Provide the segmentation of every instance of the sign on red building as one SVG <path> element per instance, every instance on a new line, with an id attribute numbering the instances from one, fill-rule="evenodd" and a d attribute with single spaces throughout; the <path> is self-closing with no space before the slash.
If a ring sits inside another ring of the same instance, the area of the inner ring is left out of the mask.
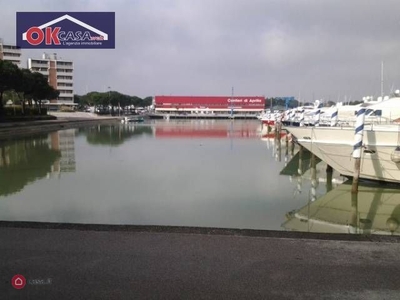
<path id="1" fill-rule="evenodd" d="M 155 96 L 155 105 L 156 109 L 161 110 L 169 109 L 174 110 L 194 110 L 198 109 L 221 110 L 228 110 L 233 109 L 243 111 L 259 111 L 264 109 L 265 105 L 265 100 L 263 96 L 240 96 L 236 97 L 228 96 Z"/>

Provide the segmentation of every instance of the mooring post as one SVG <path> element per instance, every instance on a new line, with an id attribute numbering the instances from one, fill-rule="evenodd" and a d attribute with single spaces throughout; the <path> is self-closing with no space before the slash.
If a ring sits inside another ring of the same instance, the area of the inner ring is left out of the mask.
<path id="1" fill-rule="evenodd" d="M 300 146 L 299 153 L 299 160 L 297 174 L 298 172 L 297 179 L 297 192 L 300 194 L 302 191 L 302 174 L 303 152 L 303 148 L 304 147 Z"/>
<path id="2" fill-rule="evenodd" d="M 316 200 L 316 190 L 318 186 L 317 174 L 316 169 L 316 158 L 315 154 L 312 153 L 311 156 L 311 200 L 312 202 Z"/>
<path id="3" fill-rule="evenodd" d="M 364 127 L 365 112 L 365 108 L 358 109 L 355 129 L 354 144 L 353 148 L 354 168 L 354 173 L 352 187 L 352 193 L 357 193 L 358 191 L 358 186 L 360 173 L 361 161 L 361 155 L 363 139 Z"/>
<path id="4" fill-rule="evenodd" d="M 299 126 L 302 127 L 305 125 L 304 122 L 304 117 L 305 119 L 304 115 L 305 111 L 303 108 L 300 113 L 300 115 Z"/>
<path id="5" fill-rule="evenodd" d="M 303 148 L 304 150 L 303 146 L 300 146 L 299 151 L 299 158 L 298 171 L 298 175 L 300 176 L 302 175 L 302 171 L 303 155 Z"/>
<path id="6" fill-rule="evenodd" d="M 338 121 L 338 109 L 336 106 L 335 109 L 331 116 L 331 122 L 330 126 L 333 127 L 337 125 Z"/>
<path id="7" fill-rule="evenodd" d="M 350 216 L 349 221 L 350 219 L 349 229 L 349 233 L 358 233 L 359 229 L 359 222 L 358 203 L 358 192 L 354 193 L 351 193 L 351 205 Z"/>
<path id="8" fill-rule="evenodd" d="M 289 144 L 288 133 L 286 129 L 285 132 L 285 166 L 287 165 L 289 153 Z"/>
<path id="9" fill-rule="evenodd" d="M 285 145 L 288 152 L 289 144 L 289 139 L 288 134 L 290 134 L 286 131 L 288 130 L 285 130 Z"/>
<path id="10" fill-rule="evenodd" d="M 291 144 L 291 155 L 293 158 L 294 154 L 295 143 L 293 137 L 292 135 Z"/>
<path id="11" fill-rule="evenodd" d="M 281 128 L 282 124 L 280 121 L 276 121 L 275 126 L 275 135 L 276 153 L 276 157 L 279 162 L 281 161 L 281 138 L 280 140 L 281 132 Z"/>
<path id="12" fill-rule="evenodd" d="M 328 192 L 332 190 L 332 180 L 333 170 L 331 166 L 329 165 L 327 165 L 326 172 L 326 179 L 327 177 L 326 184 L 326 192 Z"/>

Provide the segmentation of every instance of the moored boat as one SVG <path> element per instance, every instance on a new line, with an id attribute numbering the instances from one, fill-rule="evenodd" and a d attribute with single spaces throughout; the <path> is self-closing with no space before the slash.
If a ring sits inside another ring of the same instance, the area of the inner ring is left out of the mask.
<path id="1" fill-rule="evenodd" d="M 361 158 L 360 178 L 374 180 L 400 183 L 400 129 L 399 125 L 376 125 L 372 124 L 364 126 L 364 133 Z M 295 138 L 297 142 L 343 175 L 348 177 L 352 177 L 354 172 L 354 159 L 352 156 L 355 131 L 353 127 L 298 127 L 286 126 L 285 129 L 289 131 Z"/>
<path id="2" fill-rule="evenodd" d="M 121 121 L 121 123 L 139 123 L 144 122 L 144 118 L 140 116 L 133 116 L 129 117 L 124 117 Z"/>

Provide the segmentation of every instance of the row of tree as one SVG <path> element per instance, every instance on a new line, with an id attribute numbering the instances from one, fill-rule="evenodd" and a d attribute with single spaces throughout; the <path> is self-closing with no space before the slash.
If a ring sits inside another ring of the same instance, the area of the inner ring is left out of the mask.
<path id="1" fill-rule="evenodd" d="M 36 72 L 32 72 L 28 69 L 21 69 L 16 65 L 11 62 L 3 60 L 0 60 L 0 115 L 4 115 L 4 102 L 9 99 L 3 97 L 7 92 L 12 93 L 17 97 L 16 102 L 21 103 L 23 112 L 25 111 L 25 102 L 31 107 L 33 104 L 32 99 L 40 112 L 42 100 L 51 99 L 56 99 L 60 93 L 48 84 L 48 79 L 43 74 Z"/>
<path id="2" fill-rule="evenodd" d="M 136 107 L 144 107 L 152 105 L 152 97 L 150 96 L 145 98 L 141 98 L 136 96 L 131 96 L 114 91 L 110 91 L 108 92 L 91 92 L 84 95 L 74 95 L 74 102 L 80 105 L 80 107 L 91 106 L 109 106 L 117 107 L 119 106 L 124 108 L 125 107 L 133 105 Z"/>

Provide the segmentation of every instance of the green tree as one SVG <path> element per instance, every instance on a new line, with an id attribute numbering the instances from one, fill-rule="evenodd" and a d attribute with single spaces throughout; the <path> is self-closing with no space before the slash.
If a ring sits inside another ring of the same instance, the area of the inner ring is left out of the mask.
<path id="1" fill-rule="evenodd" d="M 34 84 L 34 78 L 32 72 L 28 69 L 23 69 L 21 70 L 22 74 L 22 78 L 18 85 L 17 85 L 15 89 L 22 104 L 22 108 L 23 114 L 25 111 L 25 101 L 29 98 L 28 100 L 31 106 L 32 103 L 30 94 L 31 95 L 33 94 Z"/>
<path id="2" fill-rule="evenodd" d="M 10 100 L 12 100 L 14 105 L 15 104 L 18 102 L 19 98 L 17 92 L 14 90 L 6 90 L 3 95 L 4 103 L 6 103 Z"/>
<path id="3" fill-rule="evenodd" d="M 3 95 L 5 91 L 12 90 L 14 90 L 17 85 L 21 82 L 22 77 L 22 73 L 18 67 L 14 64 L 13 63 L 8 61 L 0 60 L 0 115 L 2 115 L 4 111 Z"/>
<path id="4" fill-rule="evenodd" d="M 59 94 L 59 92 L 49 85 L 47 79 L 43 74 L 37 72 L 33 72 L 35 73 L 32 73 L 33 79 L 34 85 L 33 83 L 33 88 L 31 96 L 35 101 L 38 106 L 40 113 L 41 109 L 42 100 L 48 99 L 48 100 L 57 98 Z"/>
<path id="5" fill-rule="evenodd" d="M 92 145 L 101 145 L 118 146 L 124 143 L 126 140 L 144 135 L 151 136 L 153 133 L 151 127 L 143 126 L 131 126 L 127 127 L 115 126 L 105 126 L 87 127 L 82 129 L 86 135 L 87 142 Z"/>
<path id="6" fill-rule="evenodd" d="M 143 98 L 142 104 L 143 102 L 143 107 L 146 107 L 152 105 L 153 101 L 153 97 L 152 96 L 148 96 L 148 97 Z"/>
<path id="7" fill-rule="evenodd" d="M 78 104 L 78 107 L 82 108 L 86 106 L 91 105 L 90 101 L 89 103 L 90 98 L 85 95 L 83 96 L 75 94 L 74 95 L 74 103 Z"/>

